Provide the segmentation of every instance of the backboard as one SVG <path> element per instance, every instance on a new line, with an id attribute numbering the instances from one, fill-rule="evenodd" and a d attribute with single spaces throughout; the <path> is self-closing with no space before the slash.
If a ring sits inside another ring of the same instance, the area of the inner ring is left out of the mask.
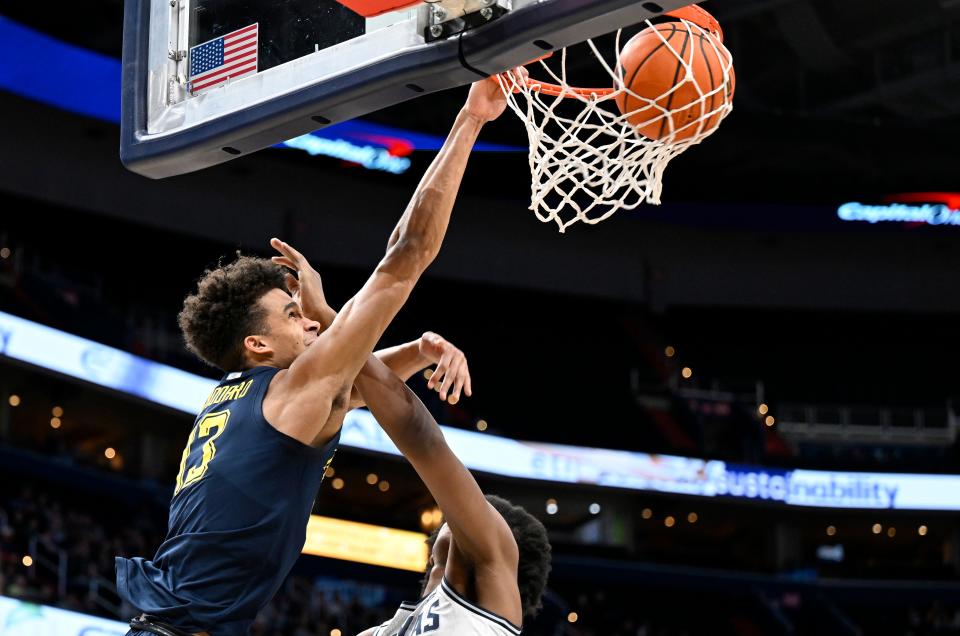
<path id="1" fill-rule="evenodd" d="M 442 0 L 430 3 L 413 0 L 125 0 L 121 137 L 121 159 L 130 170 L 155 179 L 190 172 L 236 158 L 333 123 L 347 120 L 428 93 L 462 85 L 506 70 L 557 49 L 688 4 L 688 0 L 659 0 L 655 3 L 630 0 Z"/>

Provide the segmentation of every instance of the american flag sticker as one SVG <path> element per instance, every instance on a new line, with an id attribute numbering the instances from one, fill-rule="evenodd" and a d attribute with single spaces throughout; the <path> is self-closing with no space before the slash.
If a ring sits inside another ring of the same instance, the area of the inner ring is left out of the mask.
<path id="1" fill-rule="evenodd" d="M 195 95 L 224 84 L 228 79 L 236 79 L 258 72 L 258 22 L 191 48 L 189 56 L 189 80 L 190 92 Z"/>

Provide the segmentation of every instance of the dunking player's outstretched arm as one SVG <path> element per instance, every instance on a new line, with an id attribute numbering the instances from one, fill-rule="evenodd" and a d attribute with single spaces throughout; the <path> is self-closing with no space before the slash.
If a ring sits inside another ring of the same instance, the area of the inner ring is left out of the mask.
<path id="1" fill-rule="evenodd" d="M 522 609 L 517 583 L 518 547 L 510 528 L 499 512 L 490 505 L 470 472 L 450 449 L 437 423 L 412 391 L 380 361 L 371 357 L 356 379 L 356 385 L 377 421 L 416 470 L 435 499 L 441 510 L 454 538 L 446 567 L 446 577 L 456 586 L 470 589 L 482 607 L 518 624 L 522 621 Z"/>
<path id="2" fill-rule="evenodd" d="M 505 108 L 505 102 L 497 82 L 487 79 L 472 85 L 466 104 L 460 112 L 444 145 L 424 176 L 389 240 L 385 255 L 361 290 L 347 302 L 325 331 L 285 370 L 277 374 L 264 401 L 264 414 L 274 427 L 305 443 L 317 445 L 325 442 L 333 433 L 325 434 L 324 429 L 345 407 L 353 381 L 388 325 L 405 302 L 419 278 L 439 252 L 470 151 L 483 124 L 499 116 Z M 285 243 L 275 239 L 270 243 L 288 259 L 292 268 L 298 271 L 310 267 L 302 255 Z M 343 405 L 335 402 L 346 393 Z"/>

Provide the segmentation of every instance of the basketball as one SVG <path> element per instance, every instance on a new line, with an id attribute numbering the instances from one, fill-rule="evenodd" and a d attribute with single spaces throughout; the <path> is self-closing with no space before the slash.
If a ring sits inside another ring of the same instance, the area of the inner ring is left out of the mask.
<path id="1" fill-rule="evenodd" d="M 724 104 L 732 101 L 735 83 L 730 54 L 718 39 L 692 22 L 669 22 L 648 27 L 629 40 L 620 53 L 619 60 L 625 90 L 616 96 L 616 105 L 641 135 L 650 139 L 688 140 L 701 133 L 705 136 L 720 124 Z M 689 73 L 684 69 L 688 63 Z"/>

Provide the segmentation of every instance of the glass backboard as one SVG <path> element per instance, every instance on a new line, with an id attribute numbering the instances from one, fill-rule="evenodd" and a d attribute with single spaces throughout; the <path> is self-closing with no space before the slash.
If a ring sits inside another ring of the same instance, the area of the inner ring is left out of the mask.
<path id="1" fill-rule="evenodd" d="M 461 85 L 507 70 L 551 51 L 689 3 L 685 0 L 663 0 L 656 3 L 631 0 L 445 0 L 428 3 L 406 0 L 125 0 L 121 150 L 121 159 L 129 169 L 154 179 L 190 172 L 230 160 L 336 122 L 343 121 L 428 93 Z"/>

